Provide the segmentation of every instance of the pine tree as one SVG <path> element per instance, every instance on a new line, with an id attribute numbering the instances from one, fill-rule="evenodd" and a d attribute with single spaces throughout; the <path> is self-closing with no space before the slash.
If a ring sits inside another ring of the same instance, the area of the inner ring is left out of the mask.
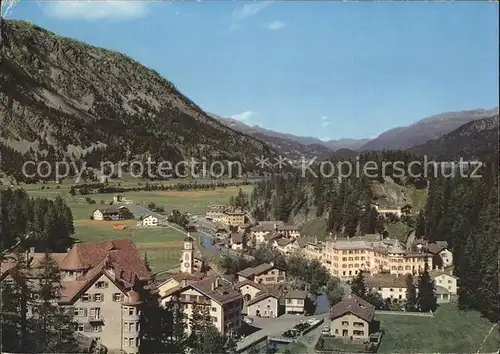
<path id="1" fill-rule="evenodd" d="M 59 306 L 57 302 L 59 298 L 61 289 L 61 278 L 57 264 L 50 254 L 46 253 L 40 263 L 39 269 L 34 270 L 39 272 L 38 276 L 38 289 L 33 291 L 38 296 L 30 302 L 35 316 L 31 320 L 30 326 L 32 330 L 31 336 L 33 347 L 37 352 L 46 353 L 72 353 L 77 351 L 77 344 L 74 334 L 76 324 L 73 321 L 73 314 L 66 308 Z"/>
<path id="2" fill-rule="evenodd" d="M 150 273 L 152 270 L 149 263 L 147 252 L 145 252 L 143 262 L 146 268 Z"/>
<path id="3" fill-rule="evenodd" d="M 362 298 L 365 298 L 367 291 L 365 283 L 364 276 L 363 272 L 359 271 L 357 275 L 353 278 L 351 286 L 351 292 L 356 295 Z"/>
<path id="4" fill-rule="evenodd" d="M 425 232 L 426 228 L 424 211 L 422 210 L 421 209 L 417 216 L 415 228 L 415 236 L 418 240 L 419 239 L 425 236 Z"/>
<path id="5" fill-rule="evenodd" d="M 171 327 L 168 332 L 171 333 L 167 346 L 167 353 L 180 353 L 185 352 L 187 346 L 186 323 L 186 316 L 183 310 L 183 304 L 179 301 L 171 301 L 166 307 L 167 316 L 172 319 L 171 322 Z"/>
<path id="6" fill-rule="evenodd" d="M 416 288 L 413 280 L 413 276 L 410 274 L 408 274 L 406 282 L 407 283 L 406 290 L 406 302 L 405 306 L 406 310 L 407 311 L 411 312 L 416 310 L 417 303 L 417 299 Z"/>
<path id="7" fill-rule="evenodd" d="M 435 295 L 435 291 L 434 282 L 431 278 L 428 269 L 428 265 L 426 261 L 423 272 L 420 275 L 418 281 L 418 287 L 417 306 L 420 311 L 424 312 L 435 311 L 437 307 L 437 300 Z"/>
<path id="8" fill-rule="evenodd" d="M 212 323 L 208 307 L 203 305 L 193 304 L 192 314 L 189 322 L 190 326 L 190 334 L 188 340 L 188 344 L 192 349 L 201 353 L 204 349 L 203 336 L 202 334 L 204 329 L 212 325 Z"/>

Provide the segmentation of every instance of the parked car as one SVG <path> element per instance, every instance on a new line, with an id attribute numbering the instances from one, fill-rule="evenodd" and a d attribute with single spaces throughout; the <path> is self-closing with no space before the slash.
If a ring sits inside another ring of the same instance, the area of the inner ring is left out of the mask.
<path id="1" fill-rule="evenodd" d="M 326 334 L 330 333 L 330 328 L 328 326 L 324 326 L 326 327 L 323 327 L 322 332 L 322 334 Z"/>
<path id="2" fill-rule="evenodd" d="M 246 315 L 243 319 L 244 322 L 248 324 L 252 324 L 253 323 L 253 319 L 247 316 Z"/>

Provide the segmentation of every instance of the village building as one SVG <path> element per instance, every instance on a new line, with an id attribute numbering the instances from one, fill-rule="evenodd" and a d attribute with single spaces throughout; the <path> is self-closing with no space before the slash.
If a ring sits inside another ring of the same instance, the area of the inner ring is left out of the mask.
<path id="1" fill-rule="evenodd" d="M 424 250 L 428 252 L 434 256 L 432 257 L 440 257 L 441 261 L 441 268 L 443 269 L 452 265 L 453 265 L 453 253 L 449 250 L 448 245 L 446 241 L 438 241 L 431 243 L 425 241 L 417 243 L 417 249 Z M 437 265 L 433 268 L 437 268 Z"/>
<path id="2" fill-rule="evenodd" d="M 62 277 L 62 288 L 58 302 L 60 306 L 71 308 L 74 314 L 74 320 L 76 324 L 76 332 L 82 336 L 97 340 L 109 350 L 121 350 L 126 353 L 138 353 L 141 340 L 140 311 L 141 300 L 137 290 L 149 285 L 152 279 L 151 275 L 142 261 L 139 252 L 131 240 L 127 239 L 117 239 L 96 243 L 79 243 L 74 245 L 68 253 L 57 253 L 51 254 L 59 267 Z M 45 254 L 28 252 L 27 257 L 31 270 L 28 274 L 27 284 L 36 284 L 39 265 Z M 5 264 L 1 263 L 3 273 L 0 280 L 7 281 L 17 278 L 16 273 L 16 264 L 12 263 L 5 272 Z M 34 311 L 33 301 L 28 306 L 27 316 L 36 318 L 38 314 Z"/>
<path id="3" fill-rule="evenodd" d="M 172 300 L 180 301 L 183 305 L 183 311 L 187 318 L 187 323 L 186 332 L 190 335 L 192 328 L 191 324 L 193 313 L 193 308 L 197 306 L 207 307 L 214 325 L 222 335 L 230 335 L 237 334 L 240 330 L 242 322 L 243 297 L 239 291 L 235 290 L 231 283 L 219 277 L 208 277 L 198 281 L 193 281 L 172 291 L 169 295 L 162 299 L 163 305 Z"/>
<path id="4" fill-rule="evenodd" d="M 230 239 L 231 249 L 236 250 L 243 250 L 244 246 L 244 236 L 242 233 L 236 232 L 232 232 L 231 235 Z"/>
<path id="5" fill-rule="evenodd" d="M 458 292 L 458 277 L 455 276 L 448 272 L 436 270 L 429 273 L 434 282 L 436 287 L 441 287 L 445 288 L 450 296 L 456 296 Z"/>
<path id="6" fill-rule="evenodd" d="M 266 290 L 258 293 L 256 297 L 247 303 L 247 316 L 258 317 L 273 318 L 277 317 L 281 315 L 280 310 L 280 296 L 271 292 Z"/>
<path id="7" fill-rule="evenodd" d="M 280 238 L 275 240 L 274 239 L 273 247 L 280 252 L 284 254 L 288 255 L 292 253 L 299 248 L 299 245 L 295 238 Z"/>
<path id="8" fill-rule="evenodd" d="M 211 221 L 220 220 L 224 217 L 224 213 L 227 209 L 227 205 L 209 205 L 206 210 L 205 217 L 206 219 Z"/>
<path id="9" fill-rule="evenodd" d="M 222 223 L 230 227 L 237 227 L 241 226 L 245 224 L 245 213 L 241 211 L 237 210 L 233 210 L 235 211 L 225 211 L 223 216 Z"/>
<path id="10" fill-rule="evenodd" d="M 389 217 L 391 215 L 399 219 L 400 218 L 401 218 L 403 214 L 401 210 L 397 208 L 387 209 L 380 208 L 377 203 L 376 205 L 374 202 L 373 206 L 379 215 L 385 218 Z"/>
<path id="11" fill-rule="evenodd" d="M 374 275 L 365 277 L 365 283 L 367 288 L 380 294 L 384 300 L 390 299 L 388 300 L 392 303 L 402 303 L 406 301 L 407 283 L 407 276 L 395 274 L 378 274 Z"/>
<path id="12" fill-rule="evenodd" d="M 142 226 L 147 227 L 154 227 L 158 226 L 158 218 L 156 217 L 151 214 L 148 215 L 142 219 Z"/>
<path id="13" fill-rule="evenodd" d="M 300 249 L 306 257 L 317 259 L 328 269 L 331 274 L 344 280 L 348 280 L 355 276 L 361 271 L 370 274 L 386 273 L 403 275 L 408 274 L 416 275 L 423 271 L 426 261 L 430 269 L 432 268 L 432 255 L 424 250 L 418 251 L 408 251 L 404 247 L 398 240 L 390 239 L 381 239 L 381 235 L 366 235 L 359 237 L 355 237 L 347 239 L 328 238 L 325 243 L 313 242 L 309 242 Z"/>
<path id="14" fill-rule="evenodd" d="M 296 238 L 300 237 L 300 227 L 296 225 L 275 225 L 275 230 L 287 237 Z"/>
<path id="15" fill-rule="evenodd" d="M 250 267 L 243 270 L 237 273 L 238 277 L 238 281 L 250 280 L 256 283 L 261 284 L 274 284 L 286 281 L 286 271 L 276 266 L 271 262 L 270 264 L 264 263 L 258 266 L 254 267 Z"/>
<path id="16" fill-rule="evenodd" d="M 376 331 L 377 324 L 374 320 L 375 311 L 375 307 L 368 302 L 353 294 L 350 294 L 347 299 L 343 300 L 332 307 L 330 316 L 331 320 L 330 327 L 330 334 L 333 336 L 345 339 L 350 339 L 364 341 L 369 339 L 371 333 Z"/>
<path id="17" fill-rule="evenodd" d="M 254 226 L 250 228 L 250 236 L 254 244 L 258 245 L 266 242 L 264 236 L 270 232 L 275 231 L 280 227 L 284 227 L 284 223 L 281 221 L 273 221 L 269 222 L 259 222 L 259 224 Z"/>
<path id="18" fill-rule="evenodd" d="M 299 290 L 294 290 L 287 292 L 285 296 L 285 312 L 288 314 L 305 314 L 305 305 L 307 298 L 307 292 Z"/>
<path id="19" fill-rule="evenodd" d="M 94 210 L 93 215 L 93 219 L 96 220 L 107 220 L 116 221 L 120 219 L 120 213 L 118 209 L 119 208 L 111 207 L 103 210 L 99 209 Z"/>
<path id="20" fill-rule="evenodd" d="M 244 280 L 234 284 L 235 289 L 236 289 L 243 295 L 244 303 L 246 304 L 251 300 L 255 299 L 258 293 L 263 292 L 261 291 L 267 290 L 265 286 L 257 283 L 250 280 Z"/>

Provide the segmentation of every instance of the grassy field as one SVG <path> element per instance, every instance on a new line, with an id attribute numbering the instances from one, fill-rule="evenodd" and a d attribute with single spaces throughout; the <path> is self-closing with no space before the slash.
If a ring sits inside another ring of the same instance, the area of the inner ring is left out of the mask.
<path id="1" fill-rule="evenodd" d="M 70 196 L 70 183 L 57 184 L 53 183 L 46 184 L 26 185 L 19 186 L 27 191 L 30 196 L 37 197 L 54 198 L 58 195 L 62 196 L 72 211 L 75 225 L 75 237 L 83 242 L 96 242 L 108 239 L 113 239 L 125 237 L 133 237 L 137 246 L 143 255 L 147 252 L 148 258 L 153 271 L 158 271 L 178 266 L 181 253 L 184 235 L 178 231 L 169 228 L 149 229 L 136 229 L 137 221 L 133 220 L 120 222 L 126 224 L 127 228 L 123 230 L 113 230 L 113 225 L 119 222 L 90 220 L 93 211 L 98 208 L 105 208 L 108 202 L 112 201 L 113 194 L 96 194 L 88 195 L 91 199 L 95 200 L 97 204 L 88 204 L 85 200 L 85 196 L 78 195 Z M 167 212 L 176 209 L 196 214 L 203 214 L 208 204 L 226 204 L 230 197 L 237 194 L 239 187 L 221 187 L 213 190 L 163 191 L 141 191 L 120 193 L 135 203 L 146 205 L 151 202 L 164 206 Z M 122 187 L 141 187 L 145 183 L 136 181 L 120 182 Z M 248 185 L 240 187 L 248 193 L 253 187 Z"/>
<path id="2" fill-rule="evenodd" d="M 459 311 L 455 304 L 443 304 L 437 310 L 434 318 L 428 317 L 376 315 L 376 319 L 381 320 L 381 327 L 385 331 L 378 353 L 476 353 L 493 324 L 481 317 L 479 313 L 472 311 Z M 497 327 L 491 333 L 481 349 L 480 353 L 492 353 L 497 351 L 500 345 L 499 332 Z"/>

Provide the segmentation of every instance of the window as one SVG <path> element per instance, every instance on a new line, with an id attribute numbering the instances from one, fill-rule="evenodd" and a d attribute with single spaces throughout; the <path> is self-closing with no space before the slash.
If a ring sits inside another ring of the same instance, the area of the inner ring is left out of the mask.
<path id="1" fill-rule="evenodd" d="M 114 293 L 113 296 L 113 301 L 116 302 L 121 302 L 123 298 L 122 299 L 122 294 L 120 293 Z"/>
<path id="2" fill-rule="evenodd" d="M 135 312 L 133 307 L 129 307 L 128 310 L 128 315 L 130 316 L 134 315 L 134 311 Z"/>
<path id="3" fill-rule="evenodd" d="M 364 335 L 364 331 L 356 330 L 354 330 L 353 333 L 354 336 L 362 336 Z"/>
<path id="4" fill-rule="evenodd" d="M 217 317 L 212 316 L 212 320 L 215 324 L 217 321 Z"/>
<path id="5" fill-rule="evenodd" d="M 135 342 L 134 338 L 130 338 L 128 339 L 129 343 L 129 347 L 133 347 L 135 343 Z"/>
<path id="6" fill-rule="evenodd" d="M 451 284 L 453 282 L 450 280 L 448 280 L 448 284 Z"/>
<path id="7" fill-rule="evenodd" d="M 289 304 L 293 303 L 292 302 L 292 300 L 290 299 L 286 299 L 286 303 Z"/>
<path id="8" fill-rule="evenodd" d="M 128 322 L 124 322 L 123 324 L 124 330 L 124 332 L 129 332 L 129 328 L 128 324 L 129 324 Z"/>
<path id="9" fill-rule="evenodd" d="M 124 347 L 128 347 L 129 342 L 128 339 L 129 338 L 124 338 L 124 342 L 123 343 Z"/>
<path id="10" fill-rule="evenodd" d="M 91 326 L 92 332 L 101 332 L 102 330 L 102 326 L 100 325 L 93 325 Z"/>
<path id="11" fill-rule="evenodd" d="M 103 294 L 94 294 L 94 301 L 97 302 L 102 302 L 103 300 Z"/>
<path id="12" fill-rule="evenodd" d="M 86 311 L 85 310 L 87 309 L 81 308 L 75 308 L 74 311 L 74 316 L 77 316 L 82 317 L 86 315 Z"/>
<path id="13" fill-rule="evenodd" d="M 344 326 L 348 326 L 349 324 L 349 322 L 347 321 L 342 321 L 342 325 Z"/>
<path id="14" fill-rule="evenodd" d="M 82 323 L 78 323 L 77 326 L 77 332 L 83 332 L 84 330 L 84 325 Z"/>
<path id="15" fill-rule="evenodd" d="M 108 282 L 104 281 L 98 281 L 95 285 L 96 288 L 107 288 L 108 286 Z"/>
<path id="16" fill-rule="evenodd" d="M 90 298 L 89 294 L 86 293 L 82 295 L 81 300 L 83 302 L 89 302 Z"/>
<path id="17" fill-rule="evenodd" d="M 216 307 L 212 307 L 211 310 L 212 312 L 216 312 L 217 311 Z"/>
<path id="18" fill-rule="evenodd" d="M 138 322 L 135 323 L 135 328 L 136 332 L 139 332 L 140 330 L 140 323 Z"/>
<path id="19" fill-rule="evenodd" d="M 135 324 L 134 322 L 129 322 L 128 325 L 128 332 L 134 332 Z"/>

